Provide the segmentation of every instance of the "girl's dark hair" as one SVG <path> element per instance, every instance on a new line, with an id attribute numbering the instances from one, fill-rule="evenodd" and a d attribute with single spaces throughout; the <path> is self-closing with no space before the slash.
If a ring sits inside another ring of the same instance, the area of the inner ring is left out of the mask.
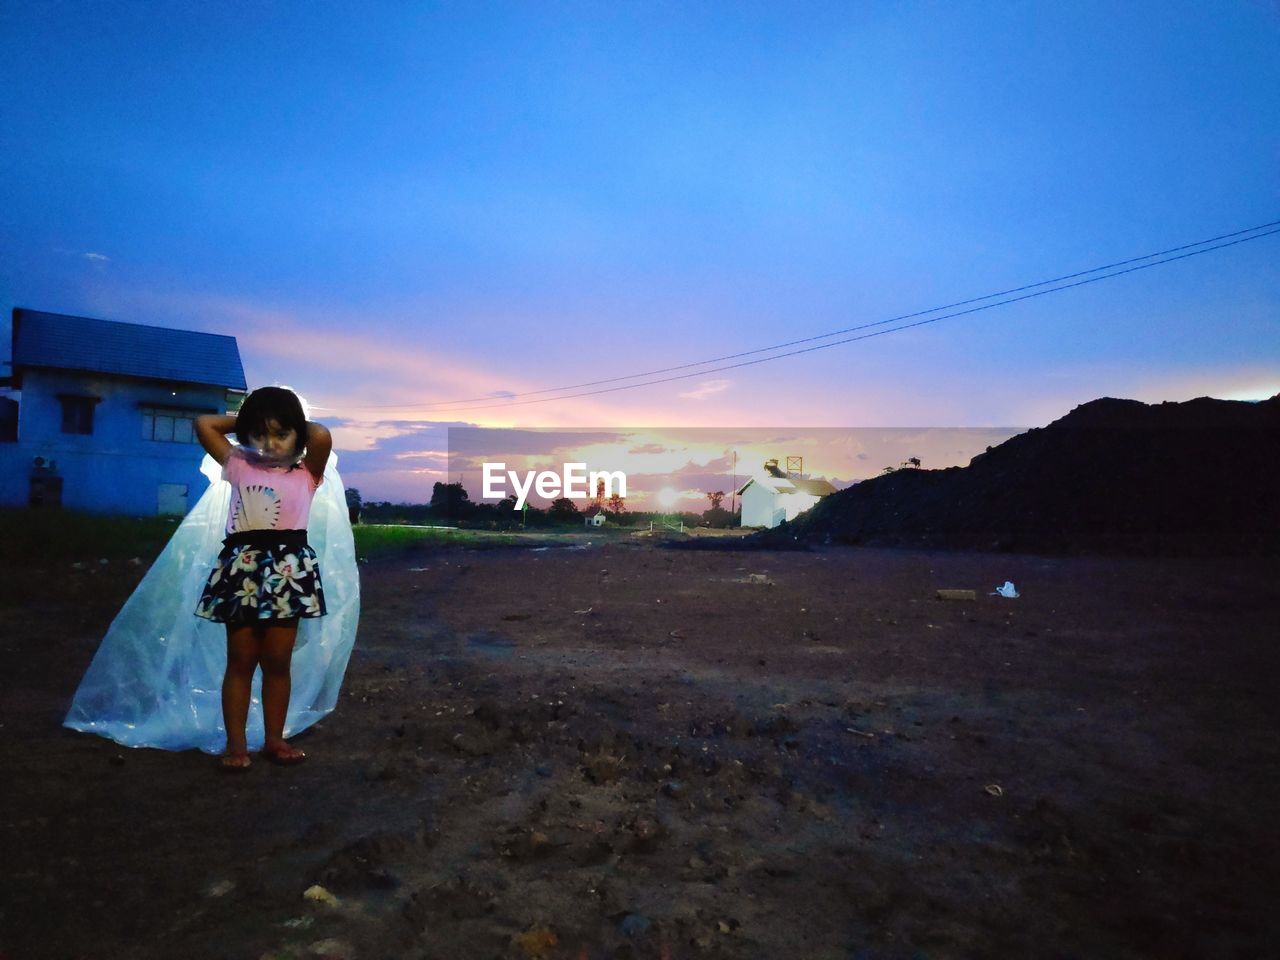
<path id="1" fill-rule="evenodd" d="M 306 420 L 299 397 L 289 389 L 280 387 L 262 387 L 250 393 L 237 413 L 235 431 L 236 437 L 242 445 L 248 445 L 252 436 L 265 436 L 267 432 L 267 421 L 274 418 L 285 431 L 291 428 L 296 432 L 295 454 L 301 454 L 305 446 L 307 434 Z"/>

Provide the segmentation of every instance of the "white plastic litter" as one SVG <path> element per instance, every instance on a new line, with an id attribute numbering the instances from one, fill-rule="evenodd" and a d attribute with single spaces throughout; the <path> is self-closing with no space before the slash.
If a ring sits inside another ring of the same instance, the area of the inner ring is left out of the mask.
<path id="1" fill-rule="evenodd" d="M 221 710 L 221 688 L 226 660 L 225 625 L 194 616 L 193 610 L 222 545 L 230 493 L 218 463 L 207 455 L 200 468 L 211 484 L 185 519 L 112 623 L 77 690 L 63 725 L 103 736 L 127 746 L 220 753 L 226 745 Z M 311 507 L 307 538 L 319 558 L 327 611 L 325 617 L 301 620 L 292 661 L 292 689 L 284 733 L 291 737 L 334 709 L 355 637 L 359 613 L 359 584 L 353 536 L 336 456 L 332 454 Z M 260 749 L 265 739 L 260 698 L 261 672 L 254 679 L 247 733 L 249 749 Z"/>
<path id="2" fill-rule="evenodd" d="M 1003 585 L 998 587 L 991 595 L 999 595 L 1006 598 L 1018 598 L 1019 594 L 1014 585 L 1011 581 L 1006 581 Z"/>

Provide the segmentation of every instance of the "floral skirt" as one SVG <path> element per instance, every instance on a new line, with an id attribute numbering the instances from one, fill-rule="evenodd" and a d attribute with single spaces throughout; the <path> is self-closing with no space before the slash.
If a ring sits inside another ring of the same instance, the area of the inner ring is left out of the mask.
<path id="1" fill-rule="evenodd" d="M 195 611 L 196 615 L 216 622 L 237 623 L 320 617 L 326 613 L 322 584 L 316 554 L 307 543 L 306 530 L 260 530 L 231 534 L 224 541 L 217 563 L 210 573 Z"/>

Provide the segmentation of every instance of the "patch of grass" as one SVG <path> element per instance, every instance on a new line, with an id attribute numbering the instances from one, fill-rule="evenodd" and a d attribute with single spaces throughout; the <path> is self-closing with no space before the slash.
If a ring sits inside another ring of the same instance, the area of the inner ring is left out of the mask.
<path id="1" fill-rule="evenodd" d="M 138 557 L 148 565 L 165 546 L 180 521 L 173 517 L 131 517 L 100 515 L 66 510 L 43 510 L 23 508 L 0 508 L 0 565 L 7 567 L 85 562 L 90 564 L 104 558 L 112 562 Z M 358 524 L 353 528 L 358 556 L 376 558 L 428 547 L 465 547 L 480 548 L 531 545 L 528 535 L 446 528 L 428 528 L 403 525 Z M 540 542 L 554 538 L 544 535 L 536 539 Z"/>
<path id="2" fill-rule="evenodd" d="M 138 557 L 147 563 L 154 559 L 170 538 L 179 521 L 173 517 L 129 517 L 100 515 L 67 510 L 18 508 L 0 508 L 0 564 L 7 566 L 84 561 L 93 562 L 103 558 L 114 561 Z"/>
<path id="3" fill-rule="evenodd" d="M 513 536 L 461 529 L 441 528 L 429 528 L 401 525 L 359 524 L 353 528 L 357 553 L 360 557 L 377 558 L 427 547 L 499 545 L 510 545 L 516 542 Z"/>
<path id="4" fill-rule="evenodd" d="M 539 529 L 524 531 L 500 531 L 459 528 L 428 527 L 394 524 L 361 524 L 353 527 L 358 557 L 375 559 L 423 548 L 499 549 L 504 548 L 563 547 L 631 538 L 629 533 L 614 531 L 606 533 L 576 529 Z"/>

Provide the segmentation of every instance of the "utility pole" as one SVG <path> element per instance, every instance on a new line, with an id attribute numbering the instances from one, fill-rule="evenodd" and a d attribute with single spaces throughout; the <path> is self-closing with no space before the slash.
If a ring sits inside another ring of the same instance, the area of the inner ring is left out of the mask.
<path id="1" fill-rule="evenodd" d="M 736 465 L 737 455 L 736 448 L 733 452 L 732 480 L 731 495 L 731 516 L 736 510 Z"/>

